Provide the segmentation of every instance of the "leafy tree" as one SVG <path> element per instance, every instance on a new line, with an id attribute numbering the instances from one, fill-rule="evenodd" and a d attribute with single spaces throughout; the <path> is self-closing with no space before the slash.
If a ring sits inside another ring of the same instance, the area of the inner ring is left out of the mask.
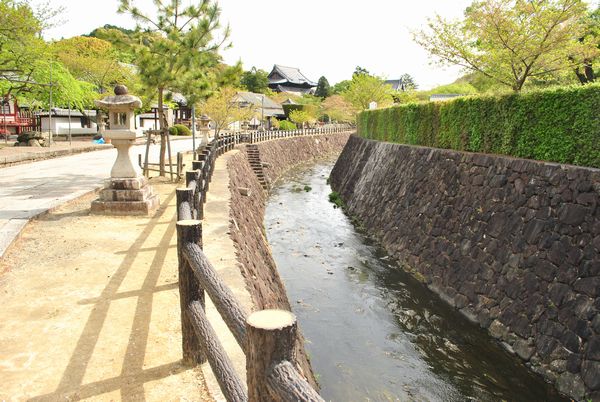
<path id="1" fill-rule="evenodd" d="M 132 30 L 113 25 L 109 24 L 106 24 L 102 27 L 100 27 L 95 29 L 88 34 L 87 34 L 81 36 L 88 37 L 97 38 L 101 39 L 105 39 L 105 32 L 108 30 L 117 30 L 121 32 L 126 35 L 133 35 L 134 31 Z"/>
<path id="2" fill-rule="evenodd" d="M 575 45 L 582 32 L 582 18 L 586 12 L 586 4 L 581 0 L 483 0 L 473 2 L 465 12 L 465 18 L 461 21 L 448 21 L 437 15 L 433 20 L 429 20 L 429 30 L 416 33 L 413 38 L 432 55 L 440 59 L 442 63 L 458 65 L 480 73 L 510 87 L 515 91 L 520 91 L 527 80 L 531 78 L 548 76 L 569 67 L 567 55 L 582 52 L 575 49 Z"/>
<path id="3" fill-rule="evenodd" d="M 198 4 L 185 7 L 177 0 L 166 1 L 154 0 L 157 16 L 154 20 L 142 12 L 128 0 L 121 0 L 118 13 L 127 13 L 133 17 L 137 24 L 134 34 L 128 35 L 118 31 L 117 42 L 129 49 L 134 56 L 141 80 L 146 87 L 157 89 L 159 118 L 162 129 L 168 126 L 163 110 L 164 94 L 166 89 L 192 88 L 194 93 L 207 93 L 211 90 L 208 72 L 218 64 L 220 58 L 217 52 L 230 35 L 227 27 L 223 33 L 223 40 L 215 41 L 213 35 L 220 27 L 220 10 L 217 4 L 207 0 L 198 0 Z M 160 161 L 160 174 L 165 175 L 164 161 L 166 146 L 164 136 L 161 136 Z"/>
<path id="4" fill-rule="evenodd" d="M 316 88 L 315 95 L 318 97 L 325 98 L 331 95 L 331 88 L 327 79 L 323 76 L 321 76 L 318 81 L 318 83 Z"/>
<path id="5" fill-rule="evenodd" d="M 37 65 L 37 61 L 49 59 L 48 47 L 41 37 L 43 22 L 37 18 L 33 9 L 25 2 L 18 2 L 10 0 L 0 0 L 0 78 L 11 81 L 8 90 L 26 90 Z"/>
<path id="6" fill-rule="evenodd" d="M 418 87 L 414 79 L 410 74 L 406 73 L 400 76 L 401 86 L 400 90 L 403 91 L 412 91 L 417 89 Z"/>
<path id="7" fill-rule="evenodd" d="M 370 75 L 369 71 L 362 67 L 358 66 L 357 65 L 353 74 L 353 77 L 359 75 Z"/>
<path id="8" fill-rule="evenodd" d="M 237 92 L 233 87 L 223 87 L 206 100 L 200 107 L 203 113 L 209 116 L 212 120 L 215 127 L 215 135 L 218 137 L 221 131 L 225 129 L 232 123 L 238 121 L 248 121 L 257 114 L 257 109 L 252 105 L 241 107 L 239 102 L 236 102 Z"/>
<path id="9" fill-rule="evenodd" d="M 368 108 L 370 103 L 374 101 L 381 107 L 392 103 L 391 88 L 390 86 L 385 84 L 383 80 L 377 77 L 365 74 L 355 74 L 347 90 L 341 95 L 358 110 L 364 110 Z"/>
<path id="10" fill-rule="evenodd" d="M 569 56 L 570 61 L 574 64 L 574 71 L 577 78 L 581 84 L 587 84 L 595 81 L 597 73 L 594 70 L 593 65 L 600 55 L 600 6 L 587 15 L 584 21 L 585 29 L 582 36 L 578 40 L 578 47 L 577 45 L 578 54 L 573 54 Z"/>
<path id="11" fill-rule="evenodd" d="M 257 69 L 256 67 L 252 67 L 252 69 L 243 73 L 241 80 L 241 84 L 247 91 L 255 93 L 261 93 L 265 94 L 270 91 L 268 86 L 269 82 L 268 77 L 268 73 L 261 69 Z"/>
<path id="12" fill-rule="evenodd" d="M 328 116 L 330 121 L 345 122 L 354 122 L 356 115 L 356 110 L 351 103 L 347 101 L 340 95 L 331 95 L 323 101 L 322 108 L 323 114 Z"/>
<path id="13" fill-rule="evenodd" d="M 337 83 L 333 86 L 331 90 L 332 94 L 340 94 L 344 92 L 349 88 L 351 81 L 349 80 L 344 80 Z"/>
<path id="14" fill-rule="evenodd" d="M 290 112 L 290 119 L 298 125 L 303 128 L 304 127 L 306 123 L 312 123 L 316 122 L 316 118 L 304 110 L 294 110 Z"/>
<path id="15" fill-rule="evenodd" d="M 118 83 L 127 85 L 130 88 L 134 86 L 135 73 L 133 69 L 124 65 L 119 62 L 117 53 L 110 42 L 93 37 L 86 37 L 80 36 L 62 40 L 52 44 L 52 49 L 57 59 L 62 62 L 76 78 L 94 84 L 99 92 L 103 93 L 108 91 Z"/>

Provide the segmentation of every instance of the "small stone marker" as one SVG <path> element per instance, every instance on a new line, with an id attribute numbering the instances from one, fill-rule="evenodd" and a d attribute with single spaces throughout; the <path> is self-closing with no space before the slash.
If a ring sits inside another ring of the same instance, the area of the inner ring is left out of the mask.
<path id="1" fill-rule="evenodd" d="M 378 106 L 377 102 L 373 101 L 369 103 L 369 110 L 372 110 L 377 109 L 377 105 Z"/>

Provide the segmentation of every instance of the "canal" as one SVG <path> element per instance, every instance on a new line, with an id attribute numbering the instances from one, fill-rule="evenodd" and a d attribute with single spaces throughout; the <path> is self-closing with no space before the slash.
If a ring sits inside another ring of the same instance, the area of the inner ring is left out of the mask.
<path id="1" fill-rule="evenodd" d="M 510 355 L 478 326 L 469 322 L 452 308 L 442 302 L 422 284 L 403 271 L 375 242 L 355 228 L 343 212 L 327 200 L 331 190 L 326 181 L 335 162 L 326 161 L 292 170 L 275 184 L 266 207 L 265 227 L 275 260 L 286 287 L 292 307 L 306 340 L 306 347 L 325 400 L 341 401 L 566 401 L 552 387 L 530 371 L 515 357 Z"/>

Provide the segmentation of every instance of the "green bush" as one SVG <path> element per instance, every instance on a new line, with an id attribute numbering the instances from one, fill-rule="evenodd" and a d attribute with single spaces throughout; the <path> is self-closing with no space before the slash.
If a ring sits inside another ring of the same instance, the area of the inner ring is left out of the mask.
<path id="1" fill-rule="evenodd" d="M 514 94 L 499 96 L 488 96 L 466 97 L 444 102 L 413 103 L 389 108 L 361 112 L 357 119 L 358 131 L 361 136 L 377 140 L 477 152 L 511 155 L 517 157 L 588 166 L 600 168 L 600 84 L 559 88 L 522 94 Z"/>
<path id="2" fill-rule="evenodd" d="M 186 126 L 182 124 L 176 124 L 169 128 L 170 135 L 174 135 L 187 136 L 191 136 L 192 134 L 191 130 Z"/>
<path id="3" fill-rule="evenodd" d="M 178 135 L 183 136 L 191 136 L 192 134 L 191 129 L 186 126 L 182 124 L 177 124 L 173 126 L 176 127 L 178 131 Z"/>
<path id="4" fill-rule="evenodd" d="M 279 124 L 279 129 L 282 130 L 286 131 L 295 130 L 297 129 L 297 126 L 293 123 L 287 120 L 281 120 Z"/>

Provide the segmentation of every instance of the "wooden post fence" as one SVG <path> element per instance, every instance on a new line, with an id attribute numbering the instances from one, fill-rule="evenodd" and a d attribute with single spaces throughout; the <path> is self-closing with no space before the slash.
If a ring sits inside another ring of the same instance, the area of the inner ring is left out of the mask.
<path id="1" fill-rule="evenodd" d="M 213 140 L 199 152 L 198 159 L 192 162 L 192 170 L 185 173 L 186 186 L 177 190 L 177 244 L 182 334 L 183 363 L 189 367 L 208 360 L 226 400 L 236 402 L 307 401 L 318 402 L 324 401 L 296 367 L 295 345 L 297 341 L 297 325 L 295 316 L 291 312 L 280 310 L 261 310 L 248 315 L 222 280 L 202 250 L 202 228 L 203 208 L 217 157 L 243 142 L 253 143 L 302 135 L 318 135 L 328 131 L 332 133 L 347 131 L 346 127 L 335 126 L 327 129 L 296 130 L 280 132 L 252 132 L 243 135 L 239 133 L 227 134 Z M 209 296 L 246 356 L 247 388 L 235 371 L 205 313 L 205 293 Z"/>

